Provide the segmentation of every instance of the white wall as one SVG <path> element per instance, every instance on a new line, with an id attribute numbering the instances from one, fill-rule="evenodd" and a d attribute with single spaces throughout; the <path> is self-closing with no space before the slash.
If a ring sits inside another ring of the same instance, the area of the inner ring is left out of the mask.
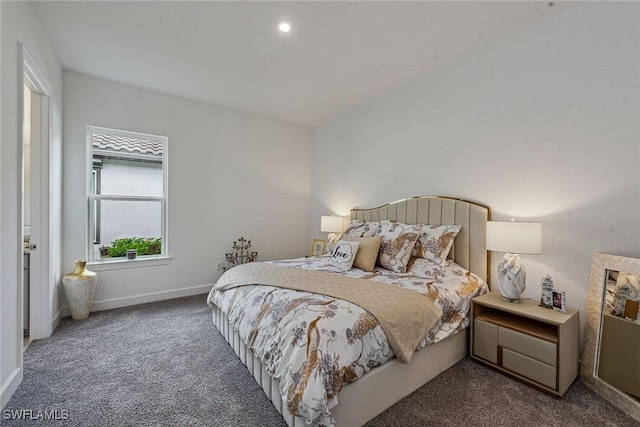
<path id="1" fill-rule="evenodd" d="M 49 152 L 52 158 L 51 168 L 48 172 L 51 185 L 50 195 L 53 207 L 52 214 L 54 223 L 50 242 L 52 254 L 50 260 L 52 268 L 51 286 L 55 286 L 59 277 L 60 232 L 59 228 L 60 218 L 60 174 L 62 90 L 62 72 L 61 67 L 29 3 L 1 1 L 0 5 L 1 27 L 1 108 L 2 114 L 1 123 L 0 170 L 1 179 L 0 198 L 0 279 L 0 312 L 1 316 L 0 337 L 0 365 L 1 407 L 4 405 L 22 379 L 22 338 L 21 317 L 17 310 L 22 300 L 19 289 L 22 273 L 22 236 L 21 191 L 22 159 L 19 127 L 21 127 L 18 94 L 22 84 L 22 60 L 19 56 L 18 43 L 22 43 L 29 51 L 52 89 L 51 117 L 52 137 Z M 50 303 L 54 311 L 59 302 L 54 298 Z"/>
<path id="2" fill-rule="evenodd" d="M 86 256 L 87 217 L 86 210 L 86 125 L 168 136 L 169 197 L 169 252 L 172 257 L 170 265 L 102 271 L 99 275 L 94 307 L 103 308 L 159 298 L 168 298 L 190 292 L 203 292 L 218 278 L 217 264 L 231 248 L 233 241 L 242 236 L 250 239 L 261 260 L 305 256 L 309 246 L 311 134 L 309 130 L 236 112 L 65 71 L 64 76 L 64 177 L 63 268 L 72 269 L 74 259 Z"/>
<path id="3" fill-rule="evenodd" d="M 493 208 L 493 219 L 533 220 L 543 222 L 543 254 L 523 256 L 528 271 L 526 297 L 540 299 L 540 278 L 547 273 L 553 277 L 557 288 L 567 291 L 567 304 L 580 310 L 583 323 L 591 257 L 594 251 L 640 257 L 640 137 L 639 78 L 640 27 L 639 4 L 596 2 L 575 6 L 561 14 L 493 45 L 405 88 L 359 108 L 314 130 L 312 156 L 312 227 L 318 229 L 319 216 L 334 212 L 345 215 L 351 206 L 370 207 L 409 196 L 425 194 L 451 195 L 484 202 Z M 493 276 L 501 253 L 492 257 Z"/>

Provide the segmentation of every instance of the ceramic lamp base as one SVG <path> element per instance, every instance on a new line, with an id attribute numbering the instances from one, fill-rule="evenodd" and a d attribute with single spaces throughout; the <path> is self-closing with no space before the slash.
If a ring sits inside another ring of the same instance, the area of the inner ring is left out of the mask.
<path id="1" fill-rule="evenodd" d="M 526 287 L 526 270 L 520 258 L 517 254 L 506 253 L 498 266 L 498 277 L 499 289 L 503 299 L 507 301 L 520 303 L 520 298 Z"/>
<path id="2" fill-rule="evenodd" d="M 333 232 L 328 234 L 327 240 L 327 244 L 326 253 L 331 254 L 336 243 L 338 239 L 336 233 L 333 233 Z"/>

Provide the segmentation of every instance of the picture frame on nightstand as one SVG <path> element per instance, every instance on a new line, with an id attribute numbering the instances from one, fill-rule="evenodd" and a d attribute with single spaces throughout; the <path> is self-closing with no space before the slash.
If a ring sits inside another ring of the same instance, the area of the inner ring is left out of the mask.
<path id="1" fill-rule="evenodd" d="M 322 239 L 314 239 L 313 238 L 310 252 L 310 256 L 320 256 L 324 254 L 326 245 L 326 240 Z"/>
<path id="2" fill-rule="evenodd" d="M 554 290 L 552 293 L 552 306 L 553 310 L 563 313 L 566 313 L 566 301 L 565 292 L 563 291 L 558 291 Z"/>

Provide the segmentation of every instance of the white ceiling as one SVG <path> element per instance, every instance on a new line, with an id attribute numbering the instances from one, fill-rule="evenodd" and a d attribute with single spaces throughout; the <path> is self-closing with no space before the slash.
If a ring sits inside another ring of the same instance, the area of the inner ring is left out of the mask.
<path id="1" fill-rule="evenodd" d="M 199 2 L 169 1 L 55 1 L 33 2 L 34 8 L 55 49 L 64 69 L 312 128 L 344 112 L 418 79 L 496 40 L 557 13 L 569 5 L 538 1 L 508 1 L 336 2 L 204 1 Z M 287 35 L 276 31 L 275 22 L 283 17 L 292 20 L 294 30 Z"/>

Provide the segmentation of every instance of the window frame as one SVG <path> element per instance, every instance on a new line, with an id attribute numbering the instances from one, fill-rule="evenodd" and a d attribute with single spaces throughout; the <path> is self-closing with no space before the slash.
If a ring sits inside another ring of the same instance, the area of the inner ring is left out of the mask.
<path id="1" fill-rule="evenodd" d="M 87 164 L 86 168 L 87 234 L 85 249 L 86 258 L 95 271 L 154 265 L 168 264 L 170 260 L 168 226 L 168 137 L 137 132 L 120 130 L 89 125 L 86 130 Z M 149 140 L 162 143 L 163 148 L 162 161 L 163 196 L 142 196 L 108 195 L 94 193 L 94 179 L 95 169 L 93 159 L 94 150 L 93 145 L 93 137 L 94 133 Z M 126 201 L 159 202 L 161 206 L 161 253 L 157 255 L 147 255 L 139 256 L 134 260 L 122 258 L 91 259 L 94 255 L 95 220 L 101 218 L 97 208 L 102 200 L 117 201 Z"/>

